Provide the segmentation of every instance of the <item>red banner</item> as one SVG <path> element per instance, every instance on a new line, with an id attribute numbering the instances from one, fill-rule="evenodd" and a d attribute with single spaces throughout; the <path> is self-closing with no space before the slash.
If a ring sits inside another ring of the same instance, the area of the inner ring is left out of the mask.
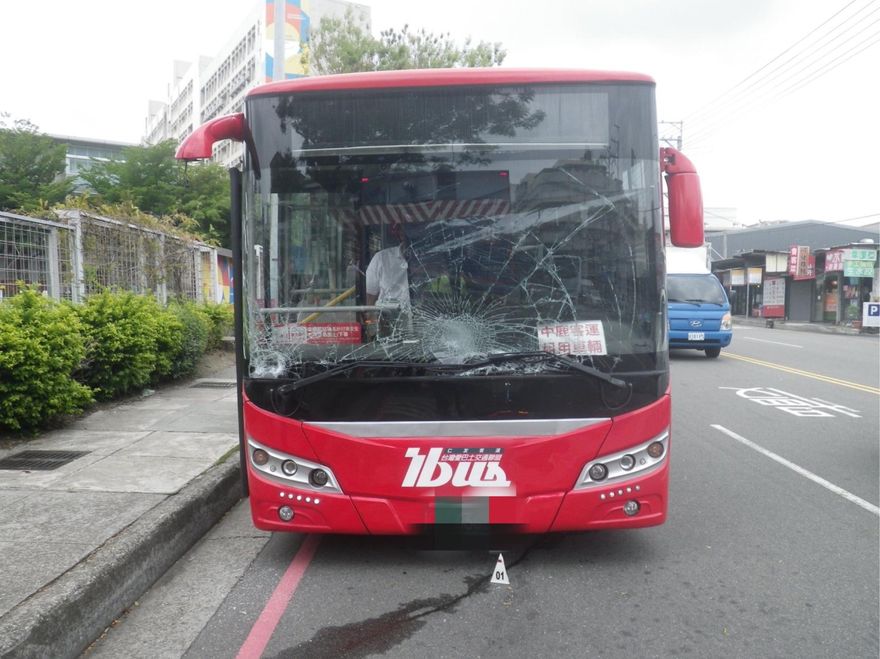
<path id="1" fill-rule="evenodd" d="M 815 279 L 815 257 L 811 255 L 809 246 L 791 246 L 789 251 L 788 272 L 795 280 Z"/>

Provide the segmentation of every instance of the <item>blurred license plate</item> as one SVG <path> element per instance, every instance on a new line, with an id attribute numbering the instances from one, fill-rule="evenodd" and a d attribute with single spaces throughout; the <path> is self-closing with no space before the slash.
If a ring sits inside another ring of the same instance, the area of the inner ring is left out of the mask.
<path id="1" fill-rule="evenodd" d="M 688 341 L 703 341 L 705 338 L 705 332 L 688 332 Z"/>

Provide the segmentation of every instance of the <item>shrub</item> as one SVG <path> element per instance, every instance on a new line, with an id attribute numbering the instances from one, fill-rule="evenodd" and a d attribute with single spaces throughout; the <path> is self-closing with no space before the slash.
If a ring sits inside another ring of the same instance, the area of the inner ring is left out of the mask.
<path id="1" fill-rule="evenodd" d="M 126 292 L 113 293 L 106 291 L 90 296 L 83 305 L 76 308 L 85 329 L 87 338 L 87 359 L 82 374 L 85 383 L 94 389 L 97 397 L 106 400 L 145 386 L 150 382 L 156 367 L 159 317 L 162 311 L 155 298 Z"/>
<path id="2" fill-rule="evenodd" d="M 213 325 L 211 320 L 195 303 L 187 301 L 175 301 L 168 306 L 168 313 L 176 318 L 176 326 L 181 327 L 182 331 L 180 336 L 179 349 L 173 360 L 170 371 L 161 374 L 166 377 L 177 378 L 193 373 L 200 358 L 205 352 Z"/>
<path id="3" fill-rule="evenodd" d="M 91 390 L 73 379 L 72 374 L 80 365 L 86 354 L 80 321 L 71 307 L 45 299 L 35 289 L 26 289 L 0 304 L 0 425 L 13 430 L 33 430 L 56 415 L 78 413 L 94 399 Z"/>
<path id="4" fill-rule="evenodd" d="M 184 349 L 185 327 L 183 323 L 175 313 L 167 309 L 157 309 L 156 324 L 156 340 L 155 353 L 156 361 L 153 376 L 153 381 L 178 377 L 178 366 L 177 361 Z"/>
<path id="5" fill-rule="evenodd" d="M 211 320 L 211 328 L 208 339 L 207 350 L 212 350 L 220 347 L 224 337 L 229 335 L 233 328 L 233 308 L 231 304 L 221 303 L 205 303 L 198 308 Z"/>

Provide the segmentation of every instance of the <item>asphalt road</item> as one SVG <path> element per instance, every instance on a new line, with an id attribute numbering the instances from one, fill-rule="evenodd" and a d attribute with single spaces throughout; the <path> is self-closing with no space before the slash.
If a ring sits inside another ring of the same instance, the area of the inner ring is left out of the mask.
<path id="1" fill-rule="evenodd" d="M 503 548 L 510 585 L 489 583 L 499 551 L 424 551 L 408 540 L 263 534 L 251 528 L 246 504 L 239 506 L 85 654 L 100 657 L 359 657 L 374 656 L 407 657 L 878 657 L 879 453 L 880 430 L 880 342 L 878 338 L 738 327 L 732 347 L 713 361 L 696 352 L 673 352 L 673 432 L 670 518 L 664 526 L 650 529 L 526 538 Z"/>

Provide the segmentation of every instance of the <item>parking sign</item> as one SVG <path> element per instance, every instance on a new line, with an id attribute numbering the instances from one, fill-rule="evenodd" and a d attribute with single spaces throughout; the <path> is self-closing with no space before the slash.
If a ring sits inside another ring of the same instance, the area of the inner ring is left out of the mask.
<path id="1" fill-rule="evenodd" d="M 863 305 L 863 310 L 862 327 L 880 327 L 880 303 L 874 302 L 865 302 Z"/>

